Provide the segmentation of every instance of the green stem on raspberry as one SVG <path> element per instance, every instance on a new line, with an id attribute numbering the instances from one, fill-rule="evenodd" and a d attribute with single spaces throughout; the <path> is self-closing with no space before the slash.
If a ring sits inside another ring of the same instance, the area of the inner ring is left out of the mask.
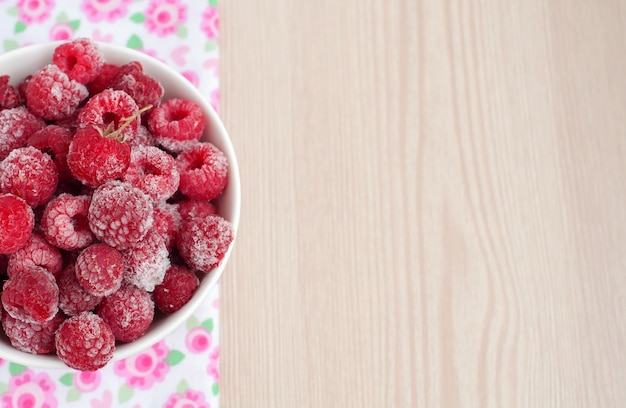
<path id="1" fill-rule="evenodd" d="M 110 139 L 114 139 L 120 142 L 125 142 L 125 138 L 122 134 L 123 130 L 127 127 L 138 117 L 143 113 L 152 108 L 154 105 L 150 104 L 140 109 L 134 114 L 130 117 L 125 119 L 121 126 L 116 130 L 114 130 L 115 126 L 114 122 L 110 122 L 102 132 L 102 136 Z"/>

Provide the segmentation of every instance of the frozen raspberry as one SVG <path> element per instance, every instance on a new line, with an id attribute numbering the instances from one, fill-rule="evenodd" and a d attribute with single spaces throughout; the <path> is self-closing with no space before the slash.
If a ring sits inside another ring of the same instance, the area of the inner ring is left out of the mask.
<path id="1" fill-rule="evenodd" d="M 113 181 L 100 186 L 93 194 L 88 216 L 90 228 L 97 238 L 109 245 L 119 250 L 128 249 L 143 239 L 153 224 L 153 205 L 149 197 L 140 190 L 127 183 Z"/>
<path id="2" fill-rule="evenodd" d="M 53 54 L 52 59 L 53 63 L 69 76 L 68 77 L 82 84 L 86 84 L 96 78 L 100 73 L 103 63 L 103 58 L 96 43 L 87 38 L 77 38 L 70 42 L 66 42 L 56 47 Z"/>
<path id="3" fill-rule="evenodd" d="M 28 75 L 17 85 L 17 89 L 20 96 L 21 105 L 26 103 L 26 92 L 27 86 L 30 81 L 32 77 L 32 75 Z"/>
<path id="4" fill-rule="evenodd" d="M 180 191 L 189 198 L 195 200 L 211 200 L 221 195 L 227 183 L 228 163 L 226 156 L 211 143 L 199 143 L 180 154 L 176 160 L 178 169 L 180 173 Z"/>
<path id="5" fill-rule="evenodd" d="M 76 261 L 75 268 L 77 280 L 84 289 L 89 293 L 95 296 L 106 296 L 118 290 L 122 282 L 124 270 L 124 260 L 118 250 L 106 244 L 93 244 L 82 251 Z"/>
<path id="6" fill-rule="evenodd" d="M 102 66 L 99 75 L 94 79 L 86 85 L 91 95 L 95 95 L 102 92 L 106 89 L 111 87 L 111 83 L 115 77 L 119 69 L 119 66 L 115 64 L 105 62 Z"/>
<path id="7" fill-rule="evenodd" d="M 132 97 L 139 107 L 151 105 L 155 106 L 159 103 L 164 92 L 163 88 L 159 82 L 154 78 L 144 73 L 143 68 L 139 62 L 133 61 L 120 67 L 111 83 L 111 88 L 124 91 Z"/>
<path id="8" fill-rule="evenodd" d="M 80 249 L 87 247 L 93 241 L 94 236 L 89 227 L 88 216 L 90 201 L 89 196 L 79 195 L 75 196 L 68 194 L 62 194 L 53 199 L 47 204 L 41 219 L 41 228 L 48 241 L 57 247 L 68 251 Z"/>
<path id="9" fill-rule="evenodd" d="M 0 78 L 0 110 L 14 108 L 18 107 L 21 103 L 21 99 L 18 90 L 14 87 L 9 84 L 10 77 L 7 75 L 2 75 Z"/>
<path id="10" fill-rule="evenodd" d="M 22 321 L 13 317 L 7 313 L 2 314 L 2 326 L 13 347 L 21 351 L 33 354 L 48 354 L 55 350 L 55 332 L 65 319 L 64 315 L 59 311 L 53 319 L 48 322 L 41 324 Z"/>
<path id="11" fill-rule="evenodd" d="M 44 268 L 55 277 L 59 275 L 63 267 L 63 259 L 59 250 L 45 239 L 42 233 L 38 232 L 33 232 L 24 246 L 9 256 L 8 274 L 10 278 L 14 271 L 23 269 L 30 266 L 39 266 Z"/>
<path id="12" fill-rule="evenodd" d="M 189 219 L 183 222 L 179 233 L 177 242 L 179 251 L 186 264 L 192 268 L 204 272 L 208 272 L 220 263 L 234 238 L 234 233 L 231 223 L 218 215 L 211 215 L 205 218 L 195 218 Z"/>
<path id="13" fill-rule="evenodd" d="M 55 65 L 49 64 L 33 74 L 26 87 L 26 103 L 31 112 L 37 116 L 46 120 L 57 120 L 70 117 L 81 103 L 88 95 L 87 87 L 71 79 Z"/>
<path id="14" fill-rule="evenodd" d="M 94 128 L 86 128 L 78 130 L 70 146 L 67 158 L 67 164 L 72 174 L 75 178 L 92 187 L 96 187 L 104 183 L 121 177 L 126 170 L 130 162 L 131 147 L 126 143 L 121 142 L 113 138 L 104 137 Z"/>
<path id="15" fill-rule="evenodd" d="M 124 280 L 138 287 L 147 291 L 153 291 L 155 286 L 162 282 L 165 273 L 170 266 L 169 253 L 164 240 L 155 230 L 150 230 L 144 239 L 131 248 L 123 252 L 126 269 L 124 273 Z"/>
<path id="16" fill-rule="evenodd" d="M 57 279 L 59 290 L 59 307 L 67 316 L 74 316 L 86 311 L 91 311 L 98 305 L 103 298 L 102 296 L 95 296 L 87 292 L 80 284 L 76 276 L 75 264 L 71 263 L 65 268 Z"/>
<path id="17" fill-rule="evenodd" d="M 54 124 L 58 126 L 62 127 L 70 131 L 72 135 L 75 134 L 78 129 L 78 117 L 83 107 L 78 107 L 72 115 L 66 118 L 54 121 Z"/>
<path id="18" fill-rule="evenodd" d="M 28 140 L 27 145 L 34 147 L 47 154 L 53 159 L 58 171 L 59 182 L 67 181 L 71 179 L 71 173 L 67 164 L 67 156 L 72 138 L 72 134 L 68 129 L 55 125 L 49 125 L 32 134 Z"/>
<path id="19" fill-rule="evenodd" d="M 30 206 L 22 199 L 11 194 L 0 194 L 0 254 L 9 254 L 15 252 L 26 244 L 33 230 L 35 222 L 34 214 Z"/>
<path id="20" fill-rule="evenodd" d="M 182 220 L 186 220 L 192 218 L 198 217 L 203 218 L 216 213 L 215 207 L 210 202 L 206 201 L 202 201 L 185 199 L 177 203 L 178 211 L 180 215 Z"/>
<path id="21" fill-rule="evenodd" d="M 35 132 L 44 127 L 44 122 L 40 119 L 31 114 L 25 106 L 21 106 L 12 109 L 8 109 L 0 111 L 0 161 L 7 157 L 12 150 L 25 146 L 30 136 Z"/>
<path id="22" fill-rule="evenodd" d="M 58 329 L 55 336 L 55 343 L 58 357 L 66 364 L 70 367 L 82 371 L 95 371 L 103 367 L 112 359 L 115 348 L 115 339 L 110 327 L 100 317 L 93 313 L 89 312 L 84 312 L 80 314 L 69 318 L 62 323 Z"/>
<path id="23" fill-rule="evenodd" d="M 172 265 L 167 271 L 164 279 L 162 283 L 156 287 L 153 293 L 153 299 L 156 305 L 161 312 L 168 314 L 172 313 L 178 310 L 187 303 L 192 297 L 195 290 L 199 285 L 199 279 L 192 271 L 184 267 L 176 265 Z"/>
<path id="24" fill-rule="evenodd" d="M 178 210 L 178 205 L 164 203 L 154 208 L 154 227 L 156 231 L 164 240 L 164 242 L 168 250 L 171 250 L 175 243 L 177 235 L 181 225 L 181 216 Z"/>
<path id="25" fill-rule="evenodd" d="M 33 147 L 25 147 L 13 150 L 0 164 L 0 189 L 5 193 L 10 193 L 19 196 L 25 200 L 30 206 L 35 207 L 48 201 L 56 189 L 58 181 L 58 175 L 56 167 L 50 156 L 40 151 Z"/>
<path id="26" fill-rule="evenodd" d="M 150 197 L 155 204 L 165 201 L 177 191 L 180 178 L 174 158 L 159 148 L 150 146 L 139 146 L 132 149 L 130 163 L 122 178 L 122 180 L 140 189 Z"/>
<path id="27" fill-rule="evenodd" d="M 93 127 L 102 131 L 104 136 L 117 139 L 122 142 L 129 142 L 134 138 L 138 131 L 140 125 L 139 110 L 137 105 L 131 97 L 123 91 L 107 89 L 91 97 L 81 110 L 78 119 L 78 125 L 81 129 Z"/>
<path id="28" fill-rule="evenodd" d="M 123 342 L 129 342 L 137 339 L 143 335 L 147 330 L 152 322 L 154 317 L 154 304 L 148 292 L 135 286 L 128 284 L 124 284 L 119 290 L 111 295 L 104 298 L 97 308 L 97 313 L 111 328 L 116 340 Z"/>
<path id="29" fill-rule="evenodd" d="M 1 300 L 5 311 L 13 317 L 28 322 L 42 324 L 53 319 L 58 311 L 58 301 L 59 291 L 54 276 L 42 267 L 36 266 L 31 266 L 18 270 L 14 270 L 11 276 L 4 284 Z"/>
<path id="30" fill-rule="evenodd" d="M 160 105 L 155 107 L 150 114 L 148 120 L 148 126 L 157 141 L 166 149 L 173 152 L 180 152 L 188 148 L 197 142 L 201 137 L 203 133 L 205 125 L 204 119 L 201 108 L 195 103 L 191 101 L 178 99 L 169 99 Z"/>
<path id="31" fill-rule="evenodd" d="M 141 125 L 136 136 L 129 143 L 131 147 L 144 146 L 158 146 L 158 143 L 154 137 L 149 130 L 145 126 Z"/>

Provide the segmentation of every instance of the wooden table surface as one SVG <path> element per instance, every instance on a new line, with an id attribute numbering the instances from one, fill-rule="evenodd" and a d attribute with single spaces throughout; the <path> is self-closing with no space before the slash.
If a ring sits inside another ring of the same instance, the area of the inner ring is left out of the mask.
<path id="1" fill-rule="evenodd" d="M 221 63 L 222 115 L 237 149 L 243 185 L 241 223 L 234 253 L 221 282 L 221 406 L 229 407 L 626 407 L 626 3 L 618 0 L 442 0 L 269 0 L 256 2 L 227 0 L 221 2 Z"/>

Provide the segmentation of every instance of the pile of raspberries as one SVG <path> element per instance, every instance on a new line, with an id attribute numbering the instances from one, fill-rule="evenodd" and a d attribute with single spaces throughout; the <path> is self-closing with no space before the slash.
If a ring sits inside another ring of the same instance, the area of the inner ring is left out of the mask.
<path id="1" fill-rule="evenodd" d="M 20 351 L 36 354 L 56 353 L 67 366 L 87 372 L 101 368 L 112 358 L 116 343 L 133 341 L 145 334 L 157 313 L 171 314 L 189 302 L 202 277 L 221 262 L 235 236 L 231 223 L 218 215 L 212 201 L 221 195 L 227 185 L 228 165 L 227 156 L 211 143 L 200 141 L 206 126 L 201 108 L 193 101 L 178 99 L 162 100 L 164 92 L 158 80 L 145 73 L 139 61 L 120 65 L 106 63 L 95 42 L 81 37 L 55 47 L 51 63 L 28 76 L 14 87 L 6 75 L 0 76 L 0 277 L 4 278 L 0 312 L 2 326 L 12 345 Z"/>

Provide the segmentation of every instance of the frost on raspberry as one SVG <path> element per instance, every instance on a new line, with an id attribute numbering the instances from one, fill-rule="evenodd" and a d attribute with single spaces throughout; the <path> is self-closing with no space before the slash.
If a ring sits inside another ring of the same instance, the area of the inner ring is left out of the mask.
<path id="1" fill-rule="evenodd" d="M 180 177 L 173 157 L 159 148 L 150 146 L 140 146 L 132 148 L 130 163 L 122 178 L 122 180 L 138 188 L 152 198 L 154 205 L 163 202 L 172 196 L 178 189 Z"/>
<path id="2" fill-rule="evenodd" d="M 7 109 L 0 111 L 0 160 L 6 158 L 12 150 L 25 146 L 29 138 L 32 134 L 45 126 L 44 122 L 29 112 L 25 106 L 20 106 L 12 109 Z"/>
<path id="3" fill-rule="evenodd" d="M 153 293 L 153 299 L 158 309 L 162 312 L 168 314 L 175 312 L 189 302 L 200 282 L 197 276 L 190 269 L 177 265 L 172 265 L 166 272 L 163 282 L 156 287 Z"/>
<path id="4" fill-rule="evenodd" d="M 73 316 L 64 321 L 59 327 L 55 336 L 55 343 L 57 355 L 66 365 L 77 370 L 84 371 L 95 371 L 103 367 L 112 359 L 115 348 L 115 338 L 109 325 L 103 321 L 100 317 L 93 313 L 89 312 L 84 312 L 76 316 Z"/>
<path id="5" fill-rule="evenodd" d="M 168 250 L 171 250 L 175 244 L 177 235 L 181 225 L 181 216 L 178 210 L 178 205 L 176 204 L 163 203 L 154 208 L 154 227 L 156 231 L 163 239 Z"/>
<path id="6" fill-rule="evenodd" d="M 79 283 L 76 275 L 75 264 L 71 262 L 61 273 L 57 280 L 59 291 L 59 307 L 67 316 L 74 316 L 86 311 L 91 311 L 98 305 L 104 296 L 95 296 L 86 291 Z"/>
<path id="7" fill-rule="evenodd" d="M 86 84 L 96 78 L 100 73 L 104 61 L 96 43 L 87 38 L 78 38 L 68 42 L 66 42 L 56 47 L 53 53 L 52 59 L 53 63 L 69 76 L 68 77 L 82 84 Z"/>
<path id="8" fill-rule="evenodd" d="M 49 64 L 33 74 L 26 86 L 26 105 L 32 113 L 41 118 L 47 120 L 58 120 L 70 117 L 81 103 L 88 95 L 88 91 L 86 87 L 78 82 L 71 79 L 54 64 Z"/>
<path id="9" fill-rule="evenodd" d="M 207 201 L 201 200 L 195 200 L 185 199 L 177 203 L 177 208 L 182 220 L 185 220 L 198 217 L 203 218 L 216 213 L 216 210 L 213 204 Z"/>
<path id="10" fill-rule="evenodd" d="M 170 99 L 155 107 L 150 113 L 148 120 L 148 126 L 157 141 L 167 150 L 178 153 L 190 147 L 199 141 L 204 131 L 205 125 L 204 117 L 200 106 L 190 100 L 175 99 Z"/>
<path id="11" fill-rule="evenodd" d="M 0 110 L 7 109 L 15 108 L 21 105 L 21 100 L 18 89 L 9 84 L 10 77 L 7 75 L 0 75 Z"/>
<path id="12" fill-rule="evenodd" d="M 81 110 L 78 119 L 78 125 L 80 129 L 92 127 L 98 129 L 104 137 L 116 139 L 121 142 L 129 142 L 134 138 L 138 131 L 140 124 L 140 120 L 139 116 L 141 112 L 133 99 L 123 91 L 107 89 L 100 93 L 92 96 Z"/>
<path id="13" fill-rule="evenodd" d="M 153 320 L 154 316 L 154 304 L 148 292 L 133 285 L 129 284 L 124 284 L 118 291 L 109 296 L 105 297 L 96 309 L 97 314 L 110 326 L 116 340 L 123 342 L 128 342 L 136 340 L 146 332 Z"/>
<path id="14" fill-rule="evenodd" d="M 24 246 L 30 237 L 35 224 L 35 217 L 32 209 L 23 199 L 11 194 L 0 194 L 0 254 L 9 254 L 15 252 Z"/>
<path id="15" fill-rule="evenodd" d="M 117 72 L 110 85 L 112 89 L 121 90 L 127 93 L 134 99 L 138 106 L 158 105 L 164 92 L 163 88 L 157 80 L 149 75 L 143 72 L 143 68 L 140 63 L 136 61 L 132 61 L 120 67 Z"/>
<path id="16" fill-rule="evenodd" d="M 103 242 L 119 250 L 128 249 L 143 239 L 153 225 L 153 215 L 154 209 L 151 199 L 140 190 L 127 183 L 116 181 L 112 181 L 102 185 L 94 191 L 88 215 L 89 225 L 95 236 Z"/>
<path id="17" fill-rule="evenodd" d="M 112 80 L 114 79 L 119 69 L 119 66 L 115 64 L 104 62 L 101 68 L 100 73 L 98 76 L 86 85 L 89 91 L 90 95 L 95 95 L 103 91 L 108 88 L 110 88 Z"/>
<path id="18" fill-rule="evenodd" d="M 109 295 L 118 290 L 122 282 L 125 265 L 121 253 L 109 245 L 98 243 L 88 247 L 81 252 L 76 261 L 75 268 L 76 276 L 79 283 L 87 292 L 95 296 L 104 296 Z"/>
<path id="19" fill-rule="evenodd" d="M 89 196 L 81 195 L 60 194 L 59 196 L 48 202 L 42 216 L 41 223 L 41 228 L 48 241 L 59 248 L 69 251 L 85 248 L 93 241 L 94 237 L 89 226 L 88 217 L 89 206 L 91 201 Z"/>
<path id="20" fill-rule="evenodd" d="M 138 130 L 137 135 L 129 143 L 131 147 L 142 146 L 158 146 L 158 143 L 150 131 L 145 126 L 141 125 Z"/>
<path id="21" fill-rule="evenodd" d="M 153 291 L 155 286 L 162 282 L 164 276 L 166 271 L 170 266 L 169 253 L 164 240 L 155 229 L 151 229 L 144 238 L 130 249 L 123 252 L 126 269 L 124 273 L 124 280 L 138 287 L 147 291 Z"/>
<path id="22" fill-rule="evenodd" d="M 8 274 L 10 278 L 14 271 L 18 271 L 27 267 L 34 266 L 39 266 L 44 268 L 55 277 L 59 275 L 63 267 L 63 259 L 60 251 L 46 240 L 41 232 L 33 232 L 24 246 L 9 256 L 8 269 Z"/>
<path id="23" fill-rule="evenodd" d="M 30 206 L 35 207 L 48 201 L 56 189 L 58 181 L 58 173 L 55 164 L 49 156 L 33 147 L 24 147 L 13 150 L 0 164 L 0 189 L 5 193 L 10 193 L 18 196 L 24 199 Z"/>
<path id="24" fill-rule="evenodd" d="M 45 268 L 37 266 L 31 266 L 18 270 L 14 270 L 11 276 L 4 284 L 1 300 L 5 311 L 13 317 L 28 322 L 42 324 L 53 319 L 58 311 L 58 301 L 59 291 L 54 276 L 48 272 Z"/>
<path id="25" fill-rule="evenodd" d="M 17 319 L 6 313 L 2 314 L 2 326 L 13 347 L 21 351 L 33 354 L 47 354 L 55 351 L 55 333 L 57 329 L 65 319 L 65 317 L 62 312 L 58 312 L 52 320 L 42 324 L 27 322 Z"/>
<path id="26" fill-rule="evenodd" d="M 227 184 L 228 166 L 228 160 L 224 153 L 210 143 L 198 143 L 180 154 L 176 159 L 177 167 L 180 174 L 180 179 L 179 188 L 182 194 L 193 200 L 211 200 L 221 195 Z"/>
<path id="27" fill-rule="evenodd" d="M 69 130 L 63 127 L 55 125 L 49 125 L 31 134 L 26 145 L 34 147 L 47 154 L 53 159 L 58 171 L 59 182 L 67 181 L 71 179 L 71 173 L 67 164 L 67 156 L 73 135 Z"/>
<path id="28" fill-rule="evenodd" d="M 183 222 L 178 237 L 177 245 L 181 256 L 187 265 L 194 269 L 207 273 L 221 262 L 234 238 L 234 231 L 230 222 L 218 215 L 211 215 L 205 218 L 193 218 Z"/>

